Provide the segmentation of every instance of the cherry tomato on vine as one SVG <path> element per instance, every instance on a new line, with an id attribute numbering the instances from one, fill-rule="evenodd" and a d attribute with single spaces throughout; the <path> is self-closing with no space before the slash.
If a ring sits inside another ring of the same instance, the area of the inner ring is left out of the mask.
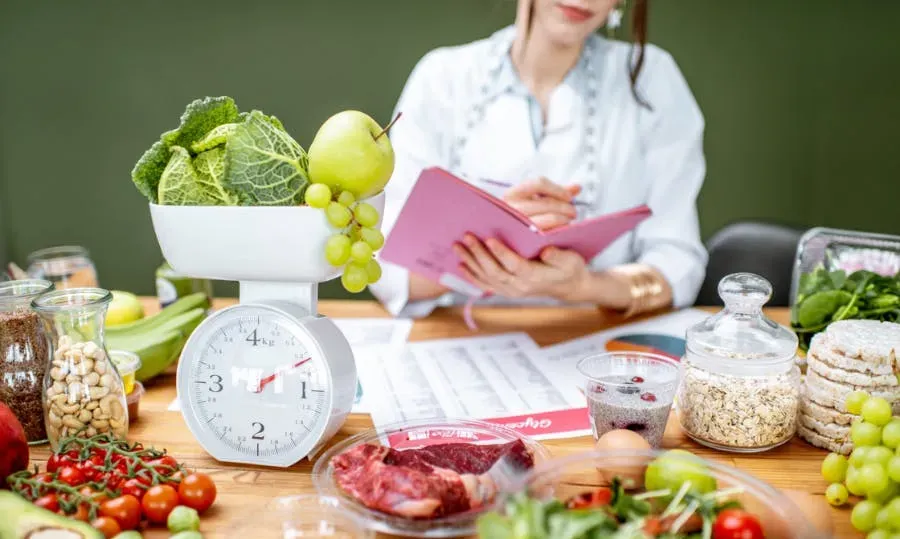
<path id="1" fill-rule="evenodd" d="M 214 503 L 217 492 L 215 484 L 211 478 L 207 475 L 202 473 L 192 473 L 184 478 L 178 485 L 178 494 L 181 499 L 181 503 L 202 513 Z"/>
<path id="2" fill-rule="evenodd" d="M 83 473 L 74 465 L 67 465 L 60 468 L 57 474 L 57 479 L 62 482 L 74 487 L 82 484 L 86 482 L 86 479 Z"/>
<path id="3" fill-rule="evenodd" d="M 89 507 L 85 504 L 79 504 L 74 514 L 70 515 L 71 518 L 85 522 L 89 522 Z"/>
<path id="4" fill-rule="evenodd" d="M 111 539 L 121 532 L 121 528 L 116 520 L 110 517 L 99 517 L 91 522 L 91 525 L 103 534 L 107 539 Z"/>
<path id="5" fill-rule="evenodd" d="M 89 486 L 85 486 L 78 491 L 81 495 L 90 499 L 97 503 L 101 503 L 109 499 L 107 495 L 102 492 L 99 492 Z"/>
<path id="6" fill-rule="evenodd" d="M 52 483 L 54 479 L 54 475 L 51 473 L 44 472 L 36 474 L 33 478 L 33 480 L 39 483 Z"/>
<path id="7" fill-rule="evenodd" d="M 144 494 L 150 485 L 150 481 L 140 477 L 128 478 L 123 482 L 120 488 L 122 494 L 128 494 L 133 496 L 140 500 L 143 498 Z"/>
<path id="8" fill-rule="evenodd" d="M 79 451 L 71 450 L 60 455 L 55 453 L 49 457 L 46 467 L 48 472 L 52 473 L 56 472 L 60 468 L 69 464 L 76 463 L 79 459 Z"/>
<path id="9" fill-rule="evenodd" d="M 100 505 L 100 515 L 113 518 L 117 521 L 122 530 L 130 530 L 136 528 L 140 522 L 141 516 L 141 504 L 134 496 L 128 495 L 124 495 L 104 502 Z"/>
<path id="10" fill-rule="evenodd" d="M 110 471 L 102 474 L 97 481 L 105 485 L 107 489 L 112 490 L 118 490 L 122 483 L 122 477 L 118 473 L 114 471 Z"/>
<path id="11" fill-rule="evenodd" d="M 177 470 L 178 464 L 177 460 L 173 457 L 169 455 L 164 456 L 150 461 L 147 464 L 155 468 L 158 473 L 165 474 L 169 474 Z"/>
<path id="12" fill-rule="evenodd" d="M 165 522 L 169 514 L 179 503 L 179 497 L 177 491 L 171 485 L 155 485 L 146 491 L 141 501 L 141 505 L 144 514 L 150 522 L 157 523 L 161 523 Z"/>
<path id="13" fill-rule="evenodd" d="M 76 465 L 88 481 L 97 481 L 102 476 L 103 472 L 102 470 L 104 463 L 103 459 L 96 456 L 92 456 Z"/>
<path id="14" fill-rule="evenodd" d="M 712 532 L 713 539 L 763 539 L 764 535 L 760 521 L 753 515 L 741 509 L 726 509 L 719 513 L 713 525 Z"/>
<path id="15" fill-rule="evenodd" d="M 54 494 L 46 494 L 36 499 L 33 503 L 37 506 L 56 513 L 59 509 L 58 495 Z"/>

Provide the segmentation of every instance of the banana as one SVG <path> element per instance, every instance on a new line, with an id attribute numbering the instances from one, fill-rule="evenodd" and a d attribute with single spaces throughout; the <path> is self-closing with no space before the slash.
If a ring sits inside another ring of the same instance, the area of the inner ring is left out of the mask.
<path id="1" fill-rule="evenodd" d="M 137 333 L 147 333 L 159 328 L 173 318 L 177 316 L 197 308 L 208 309 L 210 305 L 208 297 L 203 293 L 196 293 L 180 298 L 163 309 L 157 314 L 129 323 L 107 327 L 105 332 L 107 337 L 114 336 L 124 336 L 133 335 Z"/>
<path id="2" fill-rule="evenodd" d="M 136 379 L 142 381 L 149 379 L 163 372 L 178 359 L 188 337 L 206 316 L 206 309 L 201 306 L 173 315 L 167 312 L 167 316 L 151 325 L 139 324 L 126 331 L 107 332 L 106 340 L 107 348 L 111 350 L 126 350 L 137 354 L 141 359 L 142 367 L 136 372 Z M 173 303 L 170 307 L 177 305 Z"/>

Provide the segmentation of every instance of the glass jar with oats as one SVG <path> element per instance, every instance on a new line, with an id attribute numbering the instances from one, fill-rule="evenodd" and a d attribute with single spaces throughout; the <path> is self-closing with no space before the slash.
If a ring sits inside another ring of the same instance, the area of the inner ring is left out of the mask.
<path id="1" fill-rule="evenodd" d="M 789 441 L 796 432 L 800 401 L 801 374 L 795 362 L 798 340 L 794 333 L 766 317 L 761 309 L 773 294 L 771 284 L 760 276 L 748 273 L 726 275 L 719 283 L 718 292 L 725 305 L 723 310 L 688 330 L 686 337 L 686 354 L 682 361 L 682 375 L 676 402 L 676 410 L 683 432 L 699 443 L 719 450 L 745 453 L 766 451 Z"/>
<path id="2" fill-rule="evenodd" d="M 76 288 L 54 291 L 41 296 L 32 301 L 32 307 L 41 317 L 45 330 L 51 341 L 52 355 L 43 386 L 43 404 L 47 435 L 51 448 L 55 451 L 62 439 L 73 437 L 85 438 L 104 433 L 125 440 L 128 427 L 128 412 L 124 384 L 106 349 L 104 339 L 104 324 L 107 307 L 113 297 L 109 291 L 97 288 Z"/>

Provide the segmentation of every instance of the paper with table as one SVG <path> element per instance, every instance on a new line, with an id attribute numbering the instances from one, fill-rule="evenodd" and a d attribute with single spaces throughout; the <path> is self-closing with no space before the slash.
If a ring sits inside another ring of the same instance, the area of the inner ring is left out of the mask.
<path id="1" fill-rule="evenodd" d="M 551 246 L 574 250 L 588 261 L 621 236 L 634 228 L 652 214 L 646 205 L 619 212 L 584 220 L 548 231 L 537 230 L 528 218 L 501 200 L 440 168 L 428 168 L 421 173 L 391 231 L 381 252 L 383 260 L 401 266 L 467 295 L 480 296 L 482 292 L 471 285 L 460 272 L 458 259 L 452 250 L 454 242 L 461 240 L 467 232 L 483 239 L 491 237 L 499 239 L 522 256 L 529 259 L 537 257 L 544 248 Z M 438 222 L 441 226 L 430 226 Z"/>
<path id="2" fill-rule="evenodd" d="M 424 341 L 407 344 L 403 354 L 391 357 L 386 363 L 358 366 L 364 388 L 378 388 L 384 393 L 369 401 L 371 414 L 376 427 L 408 420 L 450 418 L 477 419 L 504 425 L 536 438 L 581 436 L 590 432 L 583 398 L 576 387 L 565 388 L 556 386 L 543 368 L 540 349 L 526 333 L 509 333 L 491 336 Z"/>

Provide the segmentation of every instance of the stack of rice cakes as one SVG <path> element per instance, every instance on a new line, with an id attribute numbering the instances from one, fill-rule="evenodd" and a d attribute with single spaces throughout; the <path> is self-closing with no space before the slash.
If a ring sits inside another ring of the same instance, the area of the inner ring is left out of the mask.
<path id="1" fill-rule="evenodd" d="M 853 448 L 850 438 L 850 426 L 857 417 L 848 413 L 845 406 L 846 396 L 854 391 L 862 390 L 874 397 L 882 397 L 891 403 L 895 415 L 900 415 L 900 384 L 897 373 L 900 369 L 900 324 L 867 320 L 844 320 L 829 325 L 827 329 L 813 337 L 806 359 L 807 367 L 802 390 L 798 434 L 813 446 L 847 455 Z"/>

